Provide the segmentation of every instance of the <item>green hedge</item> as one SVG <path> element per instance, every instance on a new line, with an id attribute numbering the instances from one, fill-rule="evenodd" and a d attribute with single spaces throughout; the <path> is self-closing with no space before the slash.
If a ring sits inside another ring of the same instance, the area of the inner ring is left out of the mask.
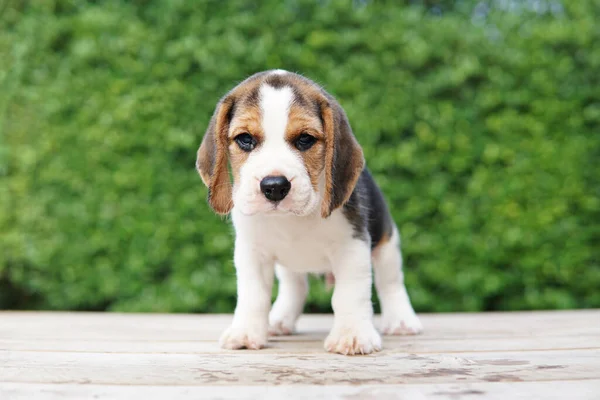
<path id="1" fill-rule="evenodd" d="M 411 4 L 417 2 L 270 0 L 251 6 L 244 1 L 11 1 L 1 10 L 0 25 L 0 304 L 2 308 L 196 312 L 232 312 L 235 296 L 231 227 L 226 221 L 214 215 L 205 202 L 206 191 L 194 169 L 195 152 L 217 99 L 245 76 L 271 67 L 298 71 L 324 85 L 344 105 L 376 179 L 382 186 L 402 233 L 408 288 L 418 311 L 503 310 L 586 307 L 600 307 L 600 15 L 599 1 L 540 1 L 537 6 L 501 7 L 515 3 L 463 1 L 453 10 L 450 2 Z M 314 279 L 307 311 L 329 311 L 329 295 L 321 282 Z"/>

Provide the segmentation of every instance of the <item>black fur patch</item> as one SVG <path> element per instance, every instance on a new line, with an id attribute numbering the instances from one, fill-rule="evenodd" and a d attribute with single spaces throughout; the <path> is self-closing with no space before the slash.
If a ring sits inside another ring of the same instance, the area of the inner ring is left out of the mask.
<path id="1" fill-rule="evenodd" d="M 285 86 L 290 86 L 290 82 L 288 77 L 288 79 L 286 79 L 285 75 L 275 74 L 271 74 L 273 75 L 269 75 L 264 82 L 276 89 L 279 89 Z"/>
<path id="2" fill-rule="evenodd" d="M 232 100 L 231 99 L 231 104 L 232 102 L 230 109 L 228 110 L 227 117 L 227 123 L 230 123 L 232 120 L 236 110 L 237 106 L 236 102 Z"/>
<path id="3" fill-rule="evenodd" d="M 343 205 L 343 213 L 351 224 L 354 231 L 354 237 L 364 240 L 370 239 L 371 249 L 375 248 L 381 241 L 385 237 L 391 237 L 394 224 L 382 193 L 366 167 L 362 172 L 352 193 L 348 201 Z"/>
<path id="4" fill-rule="evenodd" d="M 294 101 L 298 106 L 303 107 L 307 107 L 308 102 L 307 101 L 298 89 L 297 87 L 293 86 L 292 87 Z"/>
<path id="5" fill-rule="evenodd" d="M 260 86 L 258 86 L 250 92 L 244 100 L 244 104 L 248 106 L 257 106 L 259 103 L 259 94 Z"/>
<path id="6" fill-rule="evenodd" d="M 313 113 L 314 111 L 315 115 L 317 115 L 321 123 L 322 128 L 325 124 L 323 117 L 322 109 L 323 103 L 315 98 L 312 102 Z"/>

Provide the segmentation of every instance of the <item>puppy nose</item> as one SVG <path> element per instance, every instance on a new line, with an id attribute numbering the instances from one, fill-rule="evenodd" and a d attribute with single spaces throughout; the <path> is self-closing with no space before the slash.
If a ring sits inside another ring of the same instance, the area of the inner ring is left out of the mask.
<path id="1" fill-rule="evenodd" d="M 280 201 L 284 199 L 289 192 L 291 188 L 291 184 L 286 177 L 282 176 L 266 176 L 260 183 L 260 187 L 262 192 L 267 199 L 271 201 Z"/>

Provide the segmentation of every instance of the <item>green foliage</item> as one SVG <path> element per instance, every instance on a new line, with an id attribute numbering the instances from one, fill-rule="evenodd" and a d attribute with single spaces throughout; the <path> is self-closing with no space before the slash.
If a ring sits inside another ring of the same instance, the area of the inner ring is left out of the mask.
<path id="1" fill-rule="evenodd" d="M 477 2 L 460 1 L 460 10 L 450 10 L 446 1 L 438 11 L 405 2 L 309 1 L 99 1 L 10 1 L 0 14 L 0 308 L 230 312 L 235 302 L 235 275 L 231 260 L 232 232 L 228 222 L 214 215 L 205 202 L 206 191 L 194 169 L 195 152 L 217 99 L 245 76 L 270 67 L 298 71 L 324 85 L 345 107 L 370 167 L 388 199 L 402 235 L 408 288 L 418 311 L 504 310 L 600 306 L 600 51 L 600 7 L 597 1 L 571 1 L 544 11 L 491 9 L 483 17 L 470 12 Z M 329 294 L 318 280 L 313 281 L 308 311 L 329 310 Z"/>

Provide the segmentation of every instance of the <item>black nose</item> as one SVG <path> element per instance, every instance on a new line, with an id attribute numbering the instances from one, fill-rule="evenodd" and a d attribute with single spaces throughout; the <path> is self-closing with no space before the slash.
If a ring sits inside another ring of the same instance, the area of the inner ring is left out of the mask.
<path id="1" fill-rule="evenodd" d="M 268 176 L 261 180 L 260 187 L 262 192 L 267 199 L 273 201 L 280 201 L 284 199 L 289 192 L 291 188 L 291 184 L 286 177 L 282 176 Z"/>

